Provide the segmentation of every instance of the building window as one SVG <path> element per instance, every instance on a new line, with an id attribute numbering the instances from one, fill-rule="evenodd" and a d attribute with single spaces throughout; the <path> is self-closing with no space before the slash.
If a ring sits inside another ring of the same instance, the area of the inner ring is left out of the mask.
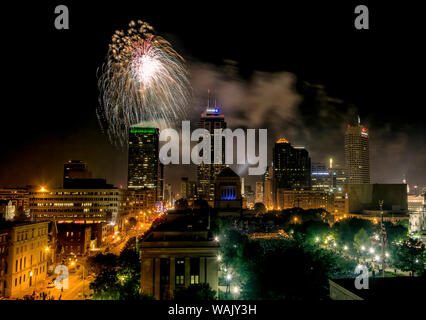
<path id="1" fill-rule="evenodd" d="M 190 261 L 190 283 L 193 284 L 199 284 L 200 282 L 200 274 L 199 276 L 200 270 L 200 259 L 198 258 L 191 258 Z"/>
<path id="2" fill-rule="evenodd" d="M 163 284 L 169 284 L 170 280 L 170 260 L 166 258 L 161 258 L 160 261 L 160 282 Z"/>
<path id="3" fill-rule="evenodd" d="M 185 283 L 185 260 L 181 258 L 180 259 L 178 258 L 175 263 L 175 284 L 178 286 L 183 286 Z"/>

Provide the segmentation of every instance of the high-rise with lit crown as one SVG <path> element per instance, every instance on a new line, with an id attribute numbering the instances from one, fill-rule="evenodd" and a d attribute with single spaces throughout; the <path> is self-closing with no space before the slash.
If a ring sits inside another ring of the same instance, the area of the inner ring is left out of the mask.
<path id="1" fill-rule="evenodd" d="M 222 164 L 215 163 L 214 152 L 215 145 L 214 140 L 214 129 L 226 129 L 226 123 L 220 108 L 216 104 L 213 106 L 210 105 L 210 92 L 209 90 L 208 104 L 206 110 L 201 114 L 201 118 L 198 124 L 198 128 L 203 128 L 210 132 L 211 136 L 211 164 L 207 164 L 201 163 L 197 168 L 197 173 L 198 193 L 203 199 L 212 202 L 214 200 L 215 177 L 226 167 L 225 162 L 225 144 L 222 140 Z"/>
<path id="2" fill-rule="evenodd" d="M 156 190 L 157 200 L 161 200 L 162 196 L 162 183 L 163 167 L 159 159 L 159 129 L 151 127 L 142 127 L 134 126 L 130 128 L 129 138 L 128 161 L 128 189 L 134 190 L 145 189 Z"/>
<path id="3" fill-rule="evenodd" d="M 358 124 L 355 126 L 348 125 L 348 126 L 345 132 L 345 162 L 347 183 L 352 184 L 370 184 L 369 151 L 369 134 L 367 129 L 359 123 L 360 121 L 358 117 Z"/>

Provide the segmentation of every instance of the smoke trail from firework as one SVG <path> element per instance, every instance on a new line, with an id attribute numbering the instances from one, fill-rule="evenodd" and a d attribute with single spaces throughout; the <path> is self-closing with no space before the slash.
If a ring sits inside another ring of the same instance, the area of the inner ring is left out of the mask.
<path id="1" fill-rule="evenodd" d="M 139 20 L 138 22 L 131 21 L 126 32 L 118 29 L 112 37 L 112 41 L 109 47 L 107 58 L 98 81 L 98 86 L 101 93 L 99 98 L 101 107 L 97 112 L 100 123 L 106 125 L 111 141 L 124 145 L 127 140 L 128 131 L 130 126 L 141 123 L 150 123 L 162 128 L 166 126 L 171 126 L 185 117 L 191 91 L 184 59 L 172 48 L 171 44 L 161 37 L 156 35 L 153 28 L 148 24 Z"/>

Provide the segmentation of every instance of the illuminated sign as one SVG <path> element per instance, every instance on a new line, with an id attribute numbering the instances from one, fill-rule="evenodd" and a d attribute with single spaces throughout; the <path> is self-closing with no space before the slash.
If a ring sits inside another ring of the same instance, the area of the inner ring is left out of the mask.
<path id="1" fill-rule="evenodd" d="M 156 129 L 155 128 L 151 128 L 145 127 L 144 128 L 140 127 L 132 127 L 130 130 L 131 133 L 155 133 L 156 131 Z"/>
<path id="2" fill-rule="evenodd" d="M 213 113 L 218 114 L 220 111 L 220 109 L 216 107 L 217 108 L 211 109 L 207 109 L 208 114 L 209 113 Z"/>
<path id="3" fill-rule="evenodd" d="M 368 133 L 364 132 L 361 132 L 362 135 L 367 136 L 368 136 Z"/>
<path id="4" fill-rule="evenodd" d="M 312 175 L 329 175 L 329 173 L 327 172 L 312 172 Z"/>

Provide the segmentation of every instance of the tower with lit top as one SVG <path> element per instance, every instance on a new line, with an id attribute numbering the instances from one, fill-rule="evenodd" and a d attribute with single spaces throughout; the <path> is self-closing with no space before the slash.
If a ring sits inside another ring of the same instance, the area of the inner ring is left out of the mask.
<path id="1" fill-rule="evenodd" d="M 369 132 L 365 127 L 361 125 L 359 117 L 358 118 L 358 122 L 356 126 L 348 125 L 345 134 L 345 140 L 344 144 L 345 150 L 345 162 L 347 183 L 352 184 L 369 184 L 370 182 L 369 150 Z"/>
<path id="2" fill-rule="evenodd" d="M 207 106 L 204 112 L 202 113 L 199 121 L 197 127 L 205 129 L 211 133 L 211 164 L 207 164 L 201 163 L 197 168 L 197 174 L 198 194 L 201 198 L 210 202 L 214 202 L 215 189 L 215 180 L 218 174 L 226 167 L 225 162 L 225 142 L 222 140 L 222 159 L 221 164 L 214 162 L 218 162 L 214 157 L 215 140 L 214 139 L 223 139 L 223 137 L 214 137 L 214 129 L 226 129 L 226 124 L 224 116 L 220 107 L 215 103 L 211 106 L 210 99 L 210 90 L 208 90 L 208 97 Z"/>

